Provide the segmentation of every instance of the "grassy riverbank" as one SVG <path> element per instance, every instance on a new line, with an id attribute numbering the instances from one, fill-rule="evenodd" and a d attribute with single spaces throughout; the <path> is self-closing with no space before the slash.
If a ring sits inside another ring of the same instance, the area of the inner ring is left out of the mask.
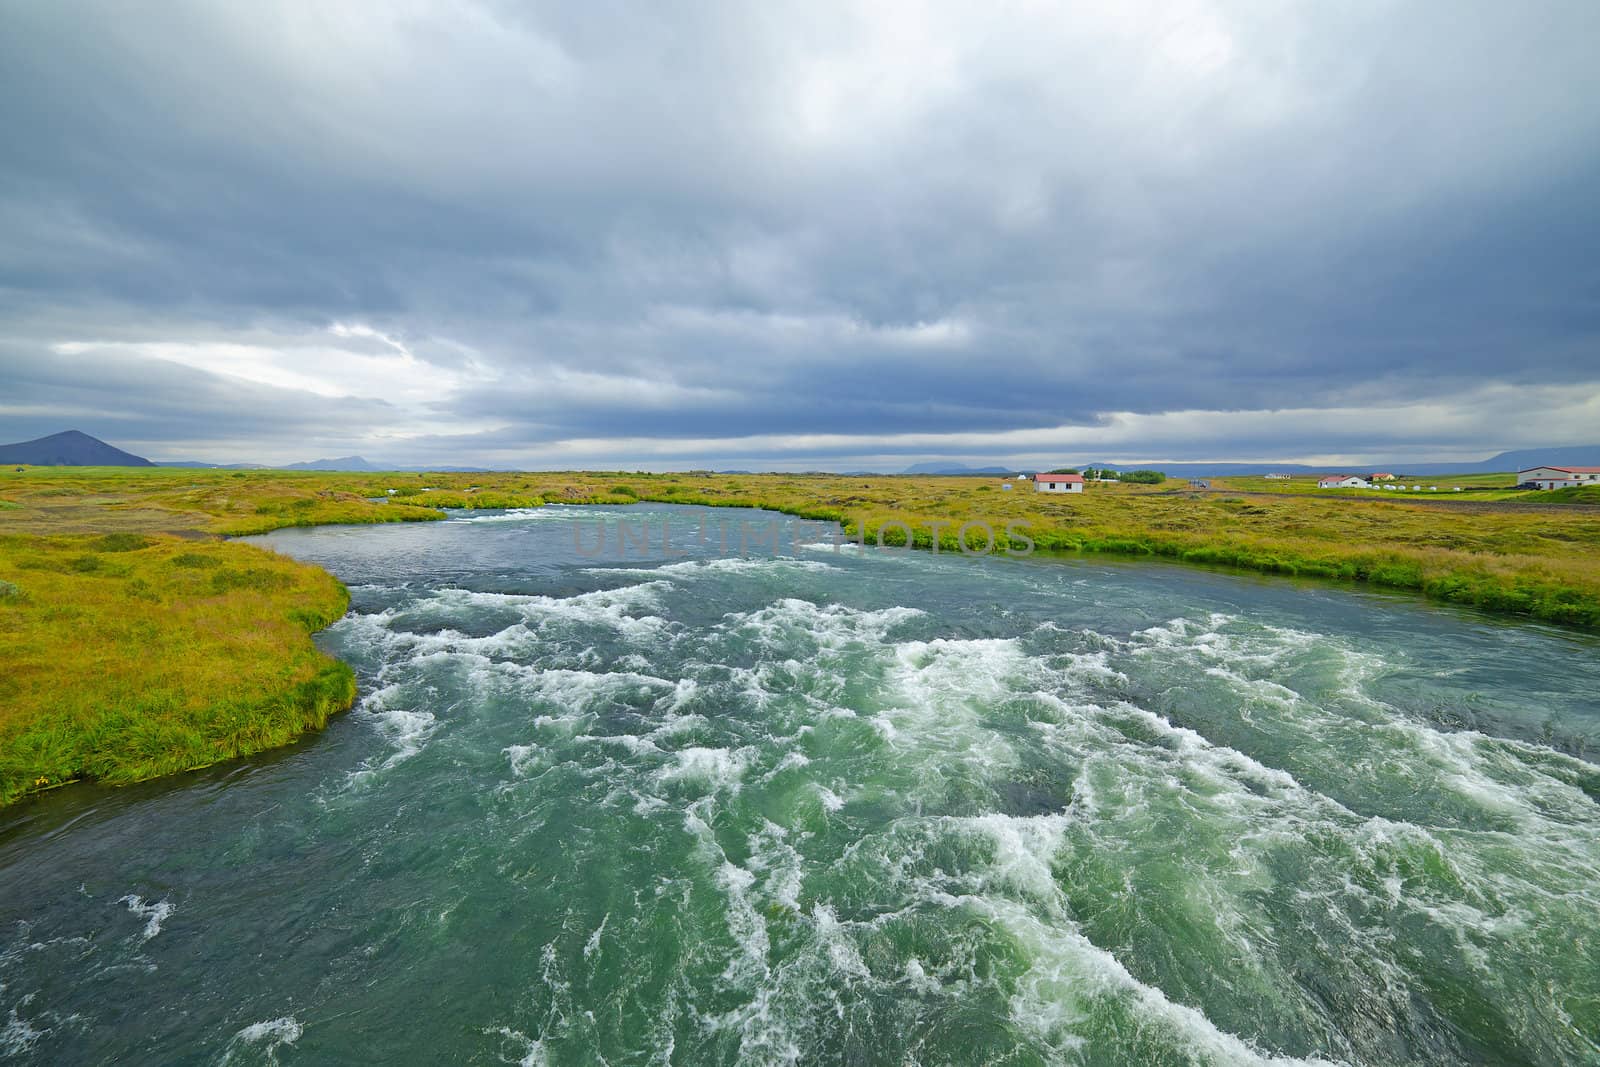
<path id="1" fill-rule="evenodd" d="M 285 745 L 349 705 L 356 687 L 349 667 L 318 652 L 308 635 L 342 616 L 349 601 L 341 584 L 324 572 L 246 545 L 196 543 L 120 532 L 102 536 L 0 537 L 0 635 L 6 668 L 0 674 L 0 805 L 28 792 L 83 778 L 120 785 Z"/>
<path id="2" fill-rule="evenodd" d="M 335 580 L 316 568 L 221 538 L 298 525 L 436 520 L 442 507 L 521 507 L 643 500 L 769 509 L 826 521 L 899 545 L 910 527 L 914 544 L 954 552 L 961 523 L 986 522 L 1003 546 L 1007 522 L 1043 550 L 1151 557 L 1353 582 L 1597 632 L 1600 628 L 1600 513 L 1584 508 L 1502 506 L 1489 512 L 1447 507 L 1442 503 L 1286 493 L 1274 497 L 1187 493 L 1180 481 L 1161 486 L 1106 485 L 1075 497 L 1037 495 L 1026 482 L 1004 491 L 999 479 L 614 473 L 414 474 L 136 469 L 7 468 L 0 478 L 0 804 L 73 778 L 122 783 L 193 768 L 290 742 L 351 703 L 355 689 L 348 669 L 318 652 L 309 635 L 345 611 L 345 593 Z M 986 535 L 972 526 L 968 541 L 980 548 Z"/>

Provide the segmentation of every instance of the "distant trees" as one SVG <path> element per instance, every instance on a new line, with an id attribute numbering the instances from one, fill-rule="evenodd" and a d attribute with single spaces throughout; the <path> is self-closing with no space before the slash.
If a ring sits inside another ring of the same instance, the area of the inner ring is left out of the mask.
<path id="1" fill-rule="evenodd" d="M 1164 472 L 1149 469 L 1122 471 L 1106 468 L 1087 468 L 1082 472 L 1086 478 L 1092 480 L 1116 480 L 1124 482 L 1143 484 L 1162 484 L 1166 479 Z M 1048 473 L 1079 473 L 1074 470 L 1059 470 Z"/>
<path id="2" fill-rule="evenodd" d="M 1057 468 L 1045 473 L 1054 474 L 1066 475 L 1069 474 L 1080 474 L 1079 470 L 1075 468 Z"/>

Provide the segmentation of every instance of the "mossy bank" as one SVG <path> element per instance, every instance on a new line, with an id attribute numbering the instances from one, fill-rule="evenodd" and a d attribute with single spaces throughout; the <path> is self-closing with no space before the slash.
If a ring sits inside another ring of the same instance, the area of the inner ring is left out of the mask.
<path id="1" fill-rule="evenodd" d="M 0 644 L 4 649 L 4 670 L 0 672 L 0 802 L 79 779 L 122 784 L 201 767 L 288 744 L 352 704 L 355 680 L 348 666 L 319 652 L 308 636 L 343 615 L 349 599 L 341 583 L 325 572 L 247 545 L 117 533 L 98 537 L 0 538 Z"/>

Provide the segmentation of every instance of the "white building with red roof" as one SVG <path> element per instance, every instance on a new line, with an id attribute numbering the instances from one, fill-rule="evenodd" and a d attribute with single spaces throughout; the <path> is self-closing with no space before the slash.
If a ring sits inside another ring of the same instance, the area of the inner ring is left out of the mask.
<path id="1" fill-rule="evenodd" d="M 1036 492 L 1075 493 L 1081 493 L 1084 489 L 1085 480 L 1083 476 L 1078 474 L 1062 474 L 1038 473 L 1034 479 Z"/>
<path id="2" fill-rule="evenodd" d="M 1371 484 L 1358 475 L 1334 474 L 1318 477 L 1318 488 L 1369 488 Z"/>
<path id="3" fill-rule="evenodd" d="M 1552 489 L 1594 484 L 1600 484 L 1600 467 L 1590 466 L 1543 466 L 1519 471 L 1518 486 L 1533 486 L 1539 489 Z"/>

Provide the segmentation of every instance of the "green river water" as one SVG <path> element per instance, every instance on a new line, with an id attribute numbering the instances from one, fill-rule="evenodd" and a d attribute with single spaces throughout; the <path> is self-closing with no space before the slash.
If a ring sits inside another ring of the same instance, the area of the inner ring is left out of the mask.
<path id="1" fill-rule="evenodd" d="M 1600 1064 L 1600 642 L 1328 586 L 1146 564 L 950 556 L 800 544 L 738 546 L 739 524 L 776 521 L 763 513 L 642 506 L 477 514 L 437 524 L 281 531 L 256 541 L 327 567 L 352 587 L 353 611 L 317 640 L 357 669 L 363 696 L 325 732 L 279 754 L 121 791 L 75 786 L 0 814 L 0 1057 L 27 1063 L 915 1064 Z M 623 521 L 648 529 L 648 553 L 617 538 Z"/>

